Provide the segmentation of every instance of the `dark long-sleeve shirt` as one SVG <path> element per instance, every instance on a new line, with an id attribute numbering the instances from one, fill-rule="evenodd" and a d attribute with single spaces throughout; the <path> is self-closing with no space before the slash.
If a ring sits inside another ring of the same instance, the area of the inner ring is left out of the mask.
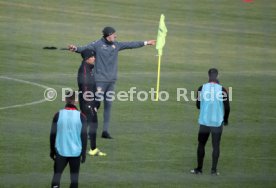
<path id="1" fill-rule="evenodd" d="M 95 101 L 95 97 L 88 97 L 86 101 L 84 97 L 84 95 L 85 93 L 89 95 L 90 96 L 95 96 L 96 90 L 96 86 L 95 79 L 93 71 L 94 65 L 89 64 L 83 61 L 80 66 L 78 72 L 77 80 L 78 82 L 79 91 L 81 92 L 80 97 L 80 103 L 82 103 L 86 104 L 99 108 L 100 104 L 100 102 L 96 100 Z M 87 93 L 85 92 L 89 92 L 91 93 Z M 83 104 L 79 104 L 81 105 Z M 81 110 L 83 110 L 82 108 Z"/>
<path id="2" fill-rule="evenodd" d="M 78 75 L 77 79 L 78 83 L 79 91 L 82 91 L 84 93 L 86 91 L 96 92 L 96 87 L 94 75 L 92 70 L 93 70 L 94 65 L 89 64 L 83 61 L 80 66 L 78 71 Z"/>
<path id="3" fill-rule="evenodd" d="M 50 134 L 50 150 L 53 152 L 55 152 L 55 146 L 57 130 L 57 124 L 59 117 L 59 112 L 57 112 L 54 117 L 52 123 Z M 86 151 L 87 143 L 87 132 L 86 117 L 81 113 L 80 112 L 80 117 L 82 124 L 81 135 L 82 149 L 82 153 Z M 77 107 L 74 105 L 70 104 L 66 104 L 65 109 L 68 109 L 77 110 Z"/>

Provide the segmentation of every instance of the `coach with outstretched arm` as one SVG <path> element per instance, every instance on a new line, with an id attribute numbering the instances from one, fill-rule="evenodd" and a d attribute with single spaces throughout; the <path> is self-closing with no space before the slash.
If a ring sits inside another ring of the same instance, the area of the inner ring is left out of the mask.
<path id="1" fill-rule="evenodd" d="M 109 92 L 113 92 L 114 90 L 115 83 L 117 79 L 118 56 L 118 52 L 122 50 L 128 49 L 139 48 L 148 45 L 155 45 L 155 40 L 142 41 L 130 42 L 120 42 L 116 41 L 116 37 L 117 37 L 115 29 L 111 27 L 105 27 L 102 31 L 103 37 L 100 39 L 85 46 L 77 47 L 73 45 L 69 45 L 69 50 L 74 52 L 81 53 L 83 50 L 88 49 L 93 50 L 96 54 L 96 60 L 94 69 L 94 73 L 97 90 L 98 94 L 102 94 L 100 98 L 104 100 L 104 123 L 102 135 L 103 138 L 111 139 L 112 138 L 108 132 L 110 119 L 112 101 L 108 98 L 106 94 Z"/>

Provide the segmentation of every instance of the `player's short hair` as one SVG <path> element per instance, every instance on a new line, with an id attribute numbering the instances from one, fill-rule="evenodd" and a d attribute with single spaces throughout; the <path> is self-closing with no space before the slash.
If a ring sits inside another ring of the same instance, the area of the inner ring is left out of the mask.
<path id="1" fill-rule="evenodd" d="M 218 70 L 215 68 L 211 68 L 210 70 L 209 68 L 208 74 L 210 78 L 217 78 L 218 74 Z"/>
<path id="2" fill-rule="evenodd" d="M 66 103 L 73 104 L 75 101 L 75 91 L 66 91 L 65 94 L 66 94 L 65 101 Z"/>

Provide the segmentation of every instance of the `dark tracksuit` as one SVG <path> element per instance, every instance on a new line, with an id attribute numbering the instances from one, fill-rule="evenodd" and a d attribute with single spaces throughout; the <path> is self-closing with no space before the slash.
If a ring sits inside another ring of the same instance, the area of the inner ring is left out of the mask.
<path id="1" fill-rule="evenodd" d="M 96 136 L 98 124 L 97 113 L 95 109 L 96 108 L 98 109 L 100 104 L 101 103 L 97 102 L 93 96 L 95 96 L 96 88 L 94 76 L 92 70 L 94 66 L 87 63 L 83 61 L 80 66 L 78 72 L 78 76 L 77 78 L 80 95 L 79 93 L 79 103 L 81 111 L 86 115 L 87 120 L 87 124 L 89 128 L 90 146 L 90 147 L 93 151 L 96 147 Z M 88 96 L 92 96 L 87 98 L 88 100 L 83 99 L 86 97 L 84 95 Z"/>
<path id="2" fill-rule="evenodd" d="M 212 138 L 212 145 L 213 149 L 212 156 L 212 171 L 216 171 L 217 170 L 217 166 L 218 160 L 220 153 L 220 142 L 223 129 L 223 125 L 216 127 L 201 124 L 199 129 L 198 138 L 197 159 L 198 165 L 197 169 L 202 170 L 204 157 L 205 155 L 205 146 L 207 142 L 208 138 L 211 132 Z M 226 95 L 223 96 L 223 105 L 224 111 L 223 122 L 226 126 L 228 123 L 228 119 L 230 111 L 230 107 L 228 94 L 227 90 L 223 87 L 222 88 L 222 93 L 223 91 Z M 198 109 L 200 109 L 200 105 L 201 103 L 199 99 L 199 96 L 197 96 L 197 100 L 196 105 Z M 203 86 L 200 86 L 198 90 L 197 94 L 202 91 Z M 216 81 L 213 81 L 213 83 L 218 83 L 217 79 Z"/>
<path id="3" fill-rule="evenodd" d="M 144 41 L 122 42 L 117 42 L 119 41 L 111 42 L 107 41 L 103 36 L 102 38 L 85 46 L 77 47 L 76 52 L 80 53 L 86 49 L 90 49 L 96 53 L 96 59 L 94 71 L 96 84 L 97 89 L 101 97 L 104 101 L 104 124 L 103 131 L 108 132 L 111 112 L 112 101 L 108 97 L 107 92 L 114 92 L 115 83 L 117 79 L 118 59 L 118 52 L 126 49 L 130 49 L 139 48 L 144 46 Z"/>
<path id="4" fill-rule="evenodd" d="M 51 152 L 50 156 L 54 159 L 54 173 L 51 186 L 54 187 L 60 187 L 60 182 L 61 176 L 63 171 L 69 162 L 70 170 L 70 177 L 71 181 L 70 188 L 78 188 L 78 179 L 80 167 L 81 157 L 82 156 L 83 163 L 85 156 L 87 141 L 86 119 L 83 114 L 79 113 L 78 117 L 74 117 L 75 119 L 79 119 L 81 127 L 78 128 L 81 129 L 80 135 L 74 132 L 69 135 L 74 135 L 78 137 L 81 141 L 81 151 L 80 155 L 64 156 L 63 151 L 59 151 L 57 150 L 69 147 L 74 148 L 76 141 L 69 136 L 70 141 L 66 142 L 66 141 L 57 140 L 57 135 L 61 133 L 57 131 L 59 130 L 63 132 L 66 137 L 66 133 L 68 130 L 64 130 L 63 128 L 59 129 L 58 126 L 60 126 L 60 116 L 61 110 L 55 114 L 53 119 L 51 128 L 50 137 L 50 148 Z M 71 104 L 67 104 L 64 110 L 69 111 L 77 111 L 77 108 Z M 67 117 L 66 121 L 67 120 L 72 120 L 68 122 L 74 122 L 72 117 Z M 72 124 L 68 123 L 65 127 L 69 126 L 69 130 L 70 128 Z M 60 141 L 62 143 L 56 143 Z"/>

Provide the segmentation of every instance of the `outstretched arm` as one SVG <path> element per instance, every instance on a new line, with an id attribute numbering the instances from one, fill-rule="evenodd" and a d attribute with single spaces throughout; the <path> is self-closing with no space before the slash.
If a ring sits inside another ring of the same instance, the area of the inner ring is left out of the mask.
<path id="1" fill-rule="evenodd" d="M 144 41 L 128 42 L 121 42 L 117 43 L 119 44 L 119 50 L 129 49 L 138 48 L 148 45 L 155 45 L 156 41 L 157 40 L 147 40 L 149 41 Z"/>
<path id="2" fill-rule="evenodd" d="M 84 46 L 77 47 L 77 46 L 70 44 L 68 47 L 69 50 L 73 52 L 81 53 L 82 51 L 86 49 L 91 49 L 89 50 L 95 51 L 95 45 L 94 47 L 95 42 L 91 42 L 93 43 L 89 43 L 88 45 Z"/>

